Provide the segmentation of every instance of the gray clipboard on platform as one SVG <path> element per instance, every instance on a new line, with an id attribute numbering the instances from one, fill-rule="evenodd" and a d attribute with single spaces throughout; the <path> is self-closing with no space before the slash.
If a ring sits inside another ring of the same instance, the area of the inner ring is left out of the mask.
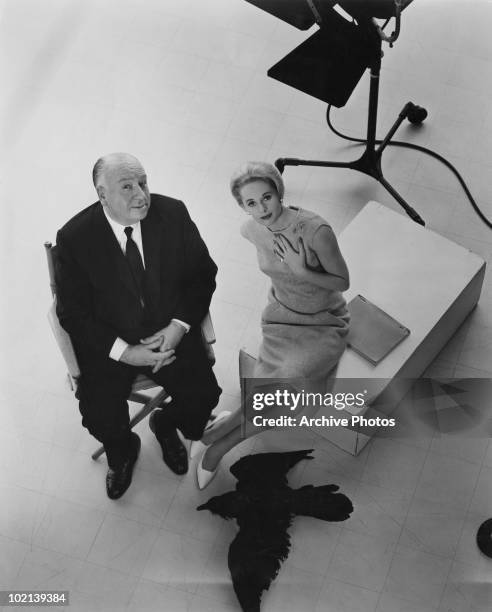
<path id="1" fill-rule="evenodd" d="M 380 308 L 361 295 L 356 295 L 347 306 L 350 313 L 350 329 L 346 343 L 356 352 L 374 365 L 378 365 L 388 354 L 410 334 L 410 330 Z"/>

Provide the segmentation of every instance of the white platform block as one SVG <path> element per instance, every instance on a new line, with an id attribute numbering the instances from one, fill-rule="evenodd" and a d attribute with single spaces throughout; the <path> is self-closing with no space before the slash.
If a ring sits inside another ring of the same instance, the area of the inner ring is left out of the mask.
<path id="1" fill-rule="evenodd" d="M 485 263 L 479 256 L 376 202 L 369 202 L 338 237 L 340 249 L 349 267 L 351 286 L 345 295 L 348 303 L 356 294 L 361 294 L 410 329 L 410 335 L 375 367 L 351 349 L 346 350 L 338 366 L 337 378 L 332 392 L 363 391 L 357 387 L 358 382 L 345 379 L 366 379 L 366 404 L 370 405 L 376 398 L 388 400 L 395 406 L 410 387 L 408 380 L 419 377 L 447 343 L 470 312 L 478 302 L 485 272 Z M 369 440 L 368 436 L 359 432 L 341 427 L 315 427 L 318 433 L 350 453 L 357 454 Z M 327 411 L 323 408 L 319 414 L 350 418 L 351 414 L 344 411 Z M 253 347 L 245 347 L 249 353 L 256 355 L 258 343 Z"/>

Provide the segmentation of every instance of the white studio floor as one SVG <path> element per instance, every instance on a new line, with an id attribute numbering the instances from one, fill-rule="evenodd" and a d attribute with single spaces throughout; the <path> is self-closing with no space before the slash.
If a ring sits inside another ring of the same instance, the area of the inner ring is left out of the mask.
<path id="1" fill-rule="evenodd" d="M 112 502 L 105 495 L 106 460 L 90 461 L 94 442 L 81 426 L 76 402 L 66 384 L 65 370 L 47 324 L 50 295 L 43 245 L 70 216 L 97 199 L 89 176 L 96 157 L 111 151 L 128 151 L 140 158 L 147 170 L 151 190 L 184 200 L 219 266 L 218 285 L 211 310 L 216 330 L 217 377 L 224 390 L 222 405 L 235 405 L 238 394 L 237 355 L 246 336 L 258 325 L 267 285 L 257 269 L 254 252 L 237 233 L 243 214 L 228 192 L 229 175 L 238 164 L 249 159 L 272 160 L 279 156 L 352 159 L 355 151 L 327 130 L 324 104 L 266 77 L 267 69 L 308 36 L 241 0 L 3 0 L 1 6 L 3 143 L 2 272 L 0 487 L 0 589 L 71 590 L 71 611 L 233 611 L 239 609 L 228 576 L 226 554 L 235 526 L 194 508 L 211 496 L 229 489 L 234 481 L 226 469 L 238 454 L 228 458 L 213 484 L 204 493 L 196 490 L 193 467 L 185 478 L 174 477 L 161 460 L 158 446 L 146 423 L 137 429 L 144 443 L 131 488 L 120 501 Z M 475 544 L 476 528 L 492 514 L 492 443 L 487 439 L 374 440 L 355 458 L 311 434 L 284 436 L 269 433 L 252 441 L 255 449 L 316 448 L 316 461 L 296 469 L 293 483 L 338 483 L 357 508 L 351 520 L 337 525 L 299 517 L 292 526 L 292 553 L 262 603 L 264 612 L 478 612 L 492 609 L 492 561 L 480 555 Z M 426 145 L 443 154 L 460 169 L 484 211 L 492 218 L 492 3 L 485 0 L 417 0 L 405 11 L 401 36 L 393 49 L 386 48 L 383 64 L 379 133 L 390 125 L 407 99 L 427 107 L 430 115 L 419 131 L 404 124 L 397 137 Z M 388 149 L 383 160 L 387 176 L 436 231 L 480 254 L 489 265 L 479 306 L 430 368 L 430 374 L 452 377 L 492 377 L 492 232 L 478 221 L 454 177 L 438 162 L 412 151 Z M 339 231 L 372 199 L 400 210 L 372 179 L 349 171 L 290 168 L 285 171 L 288 202 L 319 212 Z M 354 135 L 364 134 L 368 79 L 366 75 L 345 108 L 332 112 L 336 126 Z"/>

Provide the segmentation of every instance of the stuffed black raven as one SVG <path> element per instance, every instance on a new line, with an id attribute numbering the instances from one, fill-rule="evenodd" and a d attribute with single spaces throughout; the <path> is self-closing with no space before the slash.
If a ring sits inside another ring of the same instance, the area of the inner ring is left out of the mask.
<path id="1" fill-rule="evenodd" d="M 231 466 L 230 471 L 238 479 L 236 490 L 212 498 L 196 510 L 208 510 L 226 519 L 235 518 L 239 527 L 239 531 L 229 547 L 228 564 L 235 592 L 243 612 L 259 612 L 262 592 L 268 588 L 280 569 L 281 562 L 287 558 L 290 546 L 289 526 L 296 515 L 308 516 L 329 521 L 342 521 L 348 519 L 353 509 L 351 501 L 344 495 L 336 492 L 339 487 L 335 485 L 315 486 L 308 485 L 296 490 L 289 488 L 286 476 L 289 470 L 303 459 L 312 459 L 312 449 L 283 453 L 263 453 L 244 457 Z"/>

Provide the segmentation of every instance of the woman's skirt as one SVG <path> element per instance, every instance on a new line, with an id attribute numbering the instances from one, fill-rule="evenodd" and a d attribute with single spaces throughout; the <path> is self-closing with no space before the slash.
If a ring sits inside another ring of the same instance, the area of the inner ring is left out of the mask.
<path id="1" fill-rule="evenodd" d="M 303 386 L 309 381 L 318 381 L 333 377 L 336 366 L 346 346 L 346 338 L 349 326 L 349 315 L 345 305 L 336 311 L 325 310 L 311 315 L 294 311 L 279 303 L 270 292 L 269 301 L 262 314 L 262 329 L 263 337 L 254 373 L 254 378 L 272 378 L 291 379 L 293 387 L 300 385 L 294 379 L 302 379 Z"/>

